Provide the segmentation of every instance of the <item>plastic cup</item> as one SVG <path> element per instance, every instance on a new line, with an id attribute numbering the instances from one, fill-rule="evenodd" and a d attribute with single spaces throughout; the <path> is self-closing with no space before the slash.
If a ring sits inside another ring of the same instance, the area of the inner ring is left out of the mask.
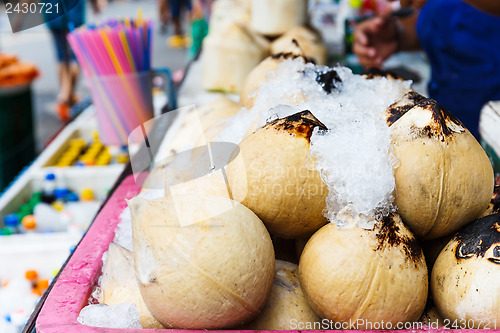
<path id="1" fill-rule="evenodd" d="M 112 145 L 124 145 L 128 143 L 128 136 L 135 128 L 152 118 L 153 114 L 152 91 L 152 73 L 148 71 L 128 74 L 101 76 L 92 76 L 88 78 L 90 83 L 90 89 L 97 116 L 100 140 L 105 144 Z"/>

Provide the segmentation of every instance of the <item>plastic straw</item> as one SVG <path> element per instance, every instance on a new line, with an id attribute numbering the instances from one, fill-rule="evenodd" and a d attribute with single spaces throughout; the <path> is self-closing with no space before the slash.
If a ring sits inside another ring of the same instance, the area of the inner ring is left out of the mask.
<path id="1" fill-rule="evenodd" d="M 104 105 L 110 111 L 106 113 L 107 121 L 112 125 L 112 130 L 121 141 L 126 140 L 126 131 L 131 130 L 149 119 L 146 111 L 150 108 L 150 97 L 139 82 L 137 73 L 147 72 L 151 69 L 152 31 L 152 22 L 143 19 L 140 10 L 137 19 L 112 20 L 98 25 L 90 25 L 72 30 L 68 36 L 68 40 L 79 62 L 86 77 L 92 80 L 94 93 L 100 104 Z M 118 77 L 115 84 L 106 83 L 109 77 Z M 119 110 L 128 110 L 125 116 Z"/>

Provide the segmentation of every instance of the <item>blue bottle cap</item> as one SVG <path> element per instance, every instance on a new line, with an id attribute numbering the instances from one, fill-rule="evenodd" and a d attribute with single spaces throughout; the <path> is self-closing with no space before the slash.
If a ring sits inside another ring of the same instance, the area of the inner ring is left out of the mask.
<path id="1" fill-rule="evenodd" d="M 79 199 L 78 195 L 73 192 L 68 192 L 65 197 L 66 201 L 71 202 L 75 202 L 79 201 Z"/>
<path id="2" fill-rule="evenodd" d="M 55 178 L 56 178 L 54 173 L 48 173 L 45 177 L 46 180 L 55 180 Z"/>
<path id="3" fill-rule="evenodd" d="M 15 227 L 19 225 L 20 223 L 19 219 L 17 214 L 13 213 L 6 216 L 5 215 L 4 222 L 5 226 L 8 227 Z"/>
<path id="4" fill-rule="evenodd" d="M 53 193 L 56 200 L 63 199 L 64 199 L 69 192 L 69 189 L 65 188 L 56 188 Z"/>

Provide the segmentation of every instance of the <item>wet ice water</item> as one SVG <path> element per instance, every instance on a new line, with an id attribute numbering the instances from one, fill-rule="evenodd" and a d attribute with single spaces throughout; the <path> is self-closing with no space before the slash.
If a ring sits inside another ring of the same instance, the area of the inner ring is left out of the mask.
<path id="1" fill-rule="evenodd" d="M 348 68 L 338 67 L 332 68 L 305 63 L 299 59 L 284 61 L 276 71 L 268 73 L 268 81 L 261 86 L 253 107 L 250 111 L 257 117 L 259 126 L 278 118 L 282 118 L 307 109 L 327 127 L 328 131 L 315 130 L 311 138 L 311 154 L 317 162 L 316 167 L 329 190 L 324 214 L 331 221 L 336 220 L 336 215 L 342 211 L 361 218 L 361 227 L 369 228 L 373 227 L 373 222 L 366 222 L 372 217 L 394 211 L 392 203 L 395 186 L 393 168 L 397 162 L 392 151 L 389 128 L 383 113 L 387 107 L 403 96 L 410 88 L 411 82 L 388 79 L 384 77 L 369 79 L 353 74 Z M 226 130 L 226 137 L 236 137 L 241 131 L 236 124 L 230 124 Z M 319 75 L 331 80 L 328 82 L 318 82 Z M 336 221 L 341 226 L 343 221 Z"/>
<path id="2" fill-rule="evenodd" d="M 135 305 L 130 303 L 123 303 L 117 305 L 109 306 L 105 304 L 94 304 L 86 306 L 81 310 L 77 320 L 84 325 L 97 327 L 118 328 L 128 328 L 143 329 L 139 319 L 139 313 Z"/>

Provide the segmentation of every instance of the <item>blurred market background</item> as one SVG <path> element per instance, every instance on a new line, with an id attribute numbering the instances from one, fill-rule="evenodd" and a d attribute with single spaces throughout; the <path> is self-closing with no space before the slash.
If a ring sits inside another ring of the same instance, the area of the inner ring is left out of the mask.
<path id="1" fill-rule="evenodd" d="M 33 104 L 34 122 L 36 134 L 36 149 L 39 153 L 52 137 L 61 129 L 64 124 L 59 118 L 55 111 L 57 94 L 59 87 L 55 49 L 49 30 L 45 24 L 13 34 L 4 8 L 0 6 L 0 52 L 6 52 L 17 55 L 20 60 L 32 62 L 39 68 L 40 75 L 33 83 Z M 106 7 L 100 14 L 94 14 L 89 2 L 86 3 L 86 22 L 101 22 L 111 18 L 116 18 L 136 15 L 138 10 L 142 10 L 144 17 L 149 19 L 158 20 L 158 3 L 154 0 L 115 0 L 107 3 Z M 157 67 L 167 67 L 174 71 L 185 67 L 188 60 L 187 55 L 189 50 L 180 48 L 175 49 L 168 47 L 166 41 L 167 37 L 173 34 L 173 29 L 171 25 L 165 34 L 160 33 L 159 27 L 155 25 L 153 45 L 153 64 Z M 81 74 L 77 88 L 77 93 L 82 97 L 89 95 L 88 88 Z"/>

